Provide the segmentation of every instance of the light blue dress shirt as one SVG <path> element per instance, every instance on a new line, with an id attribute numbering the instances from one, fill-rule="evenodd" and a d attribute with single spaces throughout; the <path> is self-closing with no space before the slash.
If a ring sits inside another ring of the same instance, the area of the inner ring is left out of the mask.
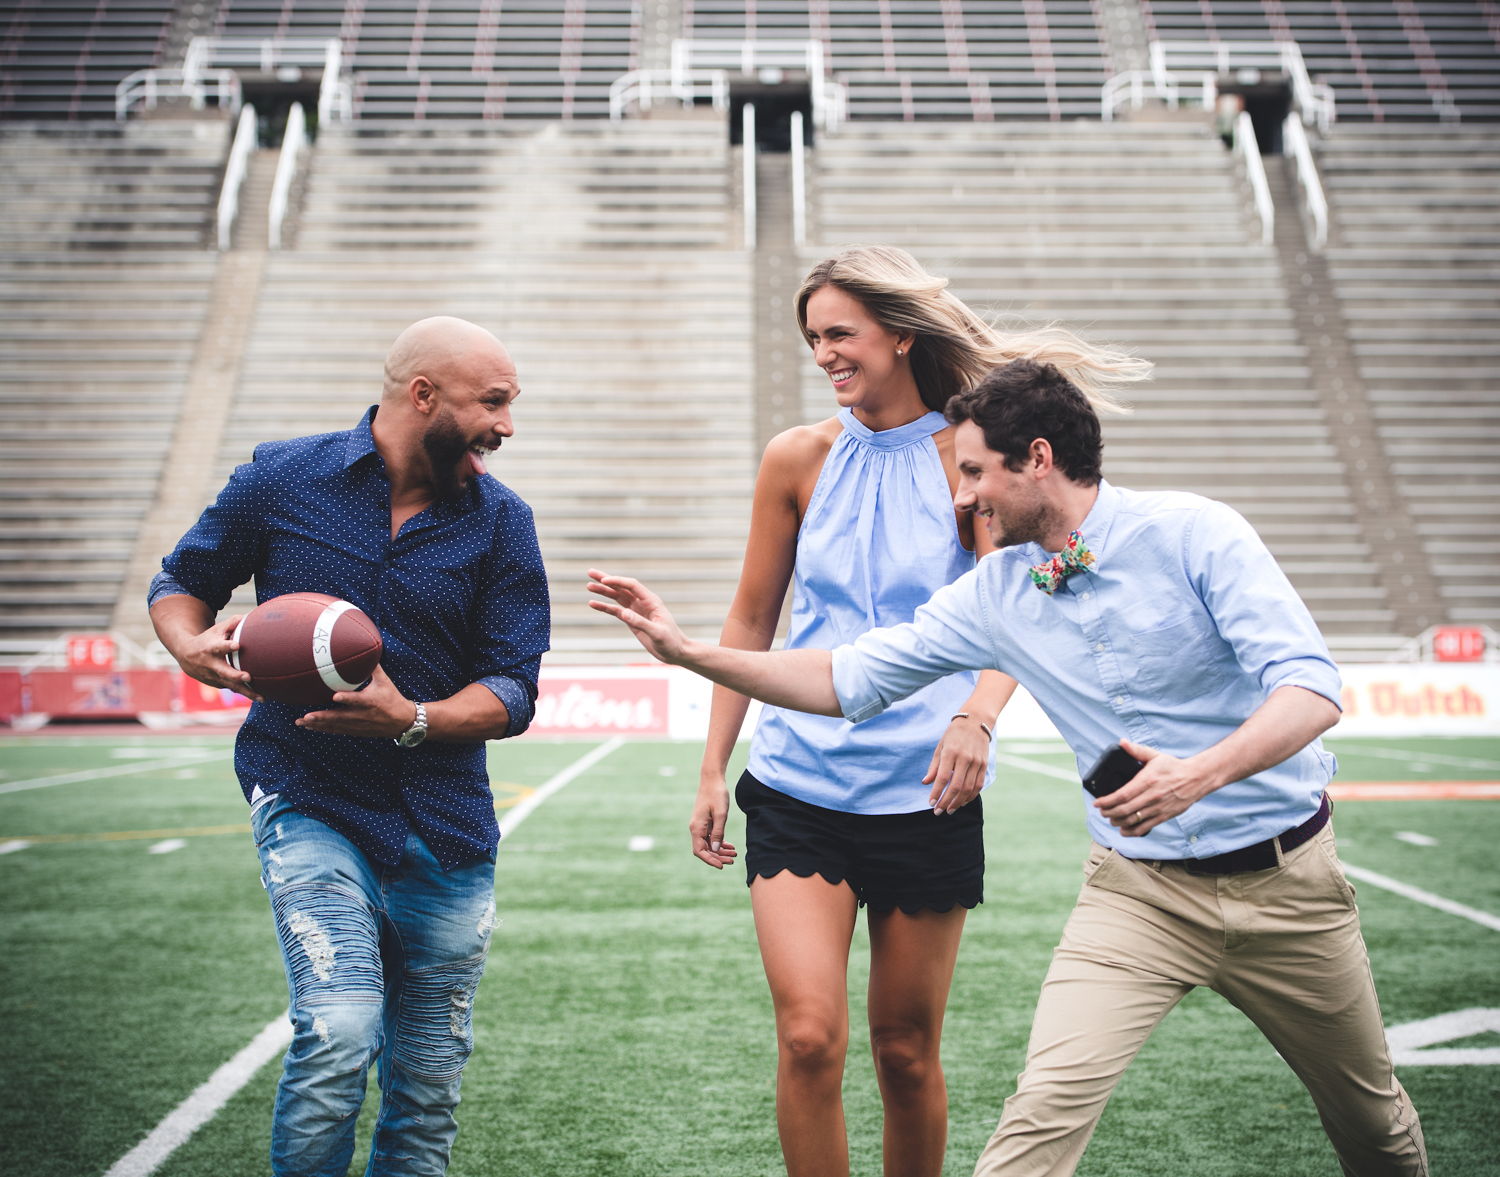
<path id="1" fill-rule="evenodd" d="M 1200 752 L 1227 737 L 1280 686 L 1299 686 L 1340 703 L 1339 673 L 1308 610 L 1248 522 L 1226 505 L 1182 492 L 1137 493 L 1104 483 L 1079 532 L 1098 561 L 1049 596 L 1032 585 L 1027 568 L 1049 557 L 1037 544 L 1008 548 L 984 558 L 973 571 L 935 594 L 910 624 L 872 631 L 833 651 L 833 681 L 845 717 L 857 724 L 930 681 L 959 668 L 998 668 L 1020 680 L 1073 749 L 1081 776 L 1106 748 L 1123 737 L 1180 757 Z M 1126 838 L 1098 814 L 1081 787 L 1090 835 L 1133 859 L 1178 859 L 1212 857 L 1277 835 L 1313 816 L 1337 764 L 1316 740 L 1281 764 L 1215 791 L 1143 837 Z"/>
<path id="2" fill-rule="evenodd" d="M 843 426 L 824 462 L 798 534 L 793 599 L 786 648 L 834 648 L 873 628 L 908 622 L 934 592 L 973 568 L 975 557 L 960 542 L 949 482 L 932 437 L 948 425 L 941 414 L 933 411 L 894 429 L 873 432 L 845 408 L 838 415 Z M 747 770 L 766 786 L 824 808 L 863 814 L 905 813 L 927 809 L 930 787 L 921 782 L 950 718 L 971 695 L 978 673 L 967 670 L 914 691 L 870 723 L 853 726 L 838 718 L 763 707 L 751 748 Z"/>

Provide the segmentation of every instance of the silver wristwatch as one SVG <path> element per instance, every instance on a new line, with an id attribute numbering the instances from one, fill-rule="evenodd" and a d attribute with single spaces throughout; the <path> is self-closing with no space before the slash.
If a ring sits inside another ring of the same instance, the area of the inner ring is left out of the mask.
<path id="1" fill-rule="evenodd" d="M 412 725 L 399 736 L 394 739 L 395 744 L 405 748 L 415 747 L 424 741 L 428 733 L 428 719 L 425 704 L 421 702 L 415 702 L 416 716 Z"/>

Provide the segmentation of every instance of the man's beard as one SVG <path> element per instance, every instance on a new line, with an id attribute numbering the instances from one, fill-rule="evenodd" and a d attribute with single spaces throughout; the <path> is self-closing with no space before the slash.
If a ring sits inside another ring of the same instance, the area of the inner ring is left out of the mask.
<path id="1" fill-rule="evenodd" d="M 1003 534 L 994 540 L 999 548 L 1008 548 L 1030 543 L 1043 544 L 1046 536 L 1052 532 L 1053 514 L 1045 504 L 1036 504 L 1020 513 L 1002 521 Z"/>
<path id="2" fill-rule="evenodd" d="M 430 465 L 435 492 L 439 500 L 454 500 L 464 495 L 468 483 L 460 477 L 461 463 L 466 464 L 470 444 L 456 424 L 447 416 L 433 420 L 423 435 L 422 444 Z"/>

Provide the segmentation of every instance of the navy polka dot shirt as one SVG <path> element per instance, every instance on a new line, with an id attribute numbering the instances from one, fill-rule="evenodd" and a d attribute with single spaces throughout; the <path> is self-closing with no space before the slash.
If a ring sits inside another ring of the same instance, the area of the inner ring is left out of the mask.
<path id="1" fill-rule="evenodd" d="M 188 594 L 221 611 L 237 586 L 254 577 L 258 602 L 296 590 L 326 593 L 351 601 L 377 623 L 384 641 L 383 667 L 406 698 L 441 700 L 478 681 L 492 690 L 510 712 L 510 737 L 525 731 L 534 710 L 539 662 L 551 639 L 548 589 L 530 509 L 516 494 L 489 476 L 473 479 L 461 500 L 432 504 L 390 537 L 390 485 L 371 433 L 374 406 L 352 430 L 259 445 L 169 556 L 150 587 L 149 602 L 174 594 Z M 283 792 L 297 810 L 340 831 L 379 863 L 399 863 L 410 828 L 416 828 L 445 869 L 494 855 L 499 836 L 482 744 L 426 743 L 409 750 L 390 741 L 314 732 L 296 727 L 294 720 L 308 709 L 267 701 L 254 703 L 238 737 L 234 764 L 244 792 Z"/>

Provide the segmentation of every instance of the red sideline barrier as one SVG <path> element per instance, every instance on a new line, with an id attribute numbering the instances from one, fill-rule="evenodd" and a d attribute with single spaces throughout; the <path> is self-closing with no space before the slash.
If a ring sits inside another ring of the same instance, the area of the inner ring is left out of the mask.
<path id="1" fill-rule="evenodd" d="M 653 670 L 644 676 L 625 672 L 612 674 L 607 671 L 578 674 L 562 670 L 542 672 L 535 712 L 528 733 L 547 736 L 604 736 L 621 735 L 663 738 L 670 734 L 669 684 L 665 676 Z"/>
<path id="2" fill-rule="evenodd" d="M 142 712 L 165 712 L 173 709 L 178 671 L 145 669 L 88 671 L 38 669 L 26 675 L 29 712 L 46 714 L 55 719 L 99 719 L 132 718 Z"/>
<path id="3" fill-rule="evenodd" d="M 24 711 L 23 695 L 23 674 L 16 670 L 0 669 L 0 722 L 9 722 Z"/>
<path id="4" fill-rule="evenodd" d="M 226 712 L 247 712 L 251 701 L 246 697 L 225 689 L 212 688 L 180 672 L 168 672 L 176 674 L 176 700 L 172 709 L 185 713 Z"/>

